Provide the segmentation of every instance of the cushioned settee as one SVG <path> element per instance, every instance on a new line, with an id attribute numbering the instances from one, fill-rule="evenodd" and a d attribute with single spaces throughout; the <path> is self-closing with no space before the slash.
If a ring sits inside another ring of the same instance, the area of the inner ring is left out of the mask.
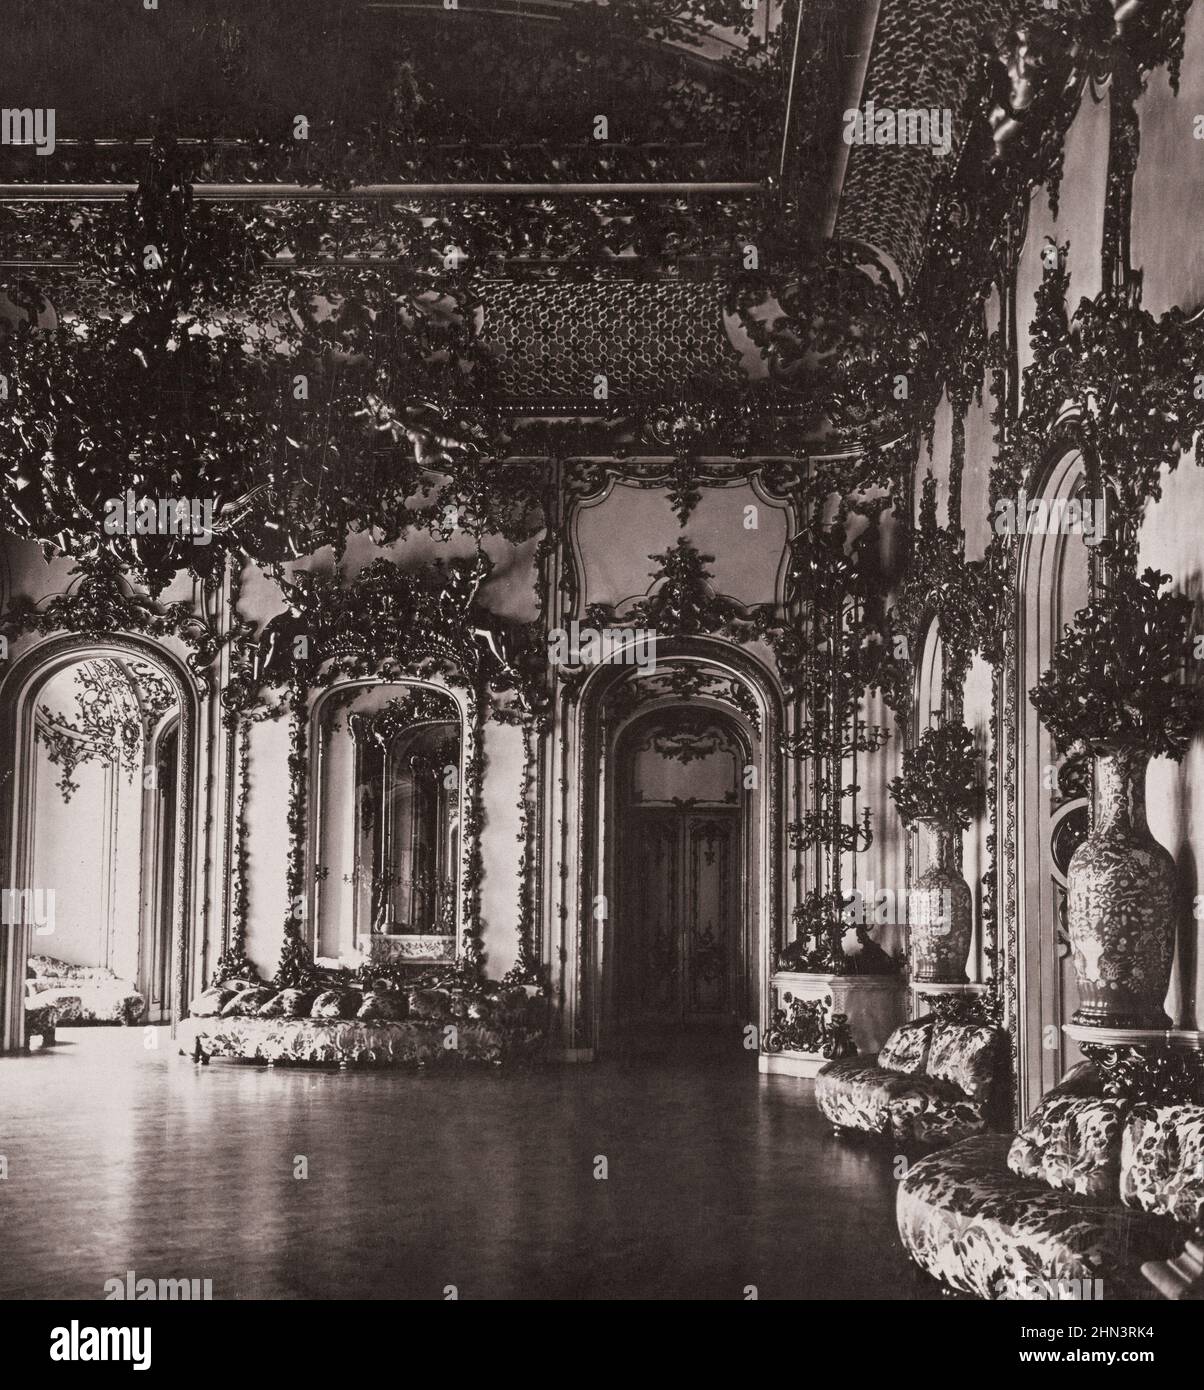
<path id="1" fill-rule="evenodd" d="M 132 982 L 119 978 L 108 968 L 73 965 L 49 956 L 32 955 L 28 959 L 26 977 L 26 1011 L 53 1008 L 58 1026 L 102 1023 L 132 1025 L 140 1021 L 145 1011 L 145 1000 Z"/>
<path id="2" fill-rule="evenodd" d="M 501 987 L 471 998 L 447 988 L 379 989 L 360 990 L 341 983 L 329 989 L 279 989 L 254 981 L 229 979 L 195 997 L 177 1031 L 179 1048 L 204 1064 L 213 1056 L 272 1063 L 338 1064 L 342 1066 L 424 1065 L 449 1060 L 494 1063 L 537 1054 L 543 1040 L 541 992 L 530 986 Z"/>
<path id="3" fill-rule="evenodd" d="M 1204 1106 L 1148 1104 L 1101 1096 L 1094 1067 L 1084 1062 L 1047 1095 L 1016 1136 L 976 1136 L 916 1162 L 900 1183 L 897 1194 L 897 1223 L 903 1246 L 919 1267 L 953 1290 L 987 1299 L 1100 1298 L 1149 1298 L 1154 1290 L 1139 1274 L 1142 1262 L 1169 1259 L 1204 1221 Z"/>
<path id="4" fill-rule="evenodd" d="M 929 1018 L 904 1025 L 891 1034 L 879 1053 L 837 1060 L 824 1066 L 816 1077 L 816 1099 L 821 1111 L 837 1130 L 850 1129 L 885 1135 L 901 1143 L 946 1144 L 987 1129 L 1005 1053 L 1005 1039 L 998 1029 L 982 1024 L 941 1023 Z"/>

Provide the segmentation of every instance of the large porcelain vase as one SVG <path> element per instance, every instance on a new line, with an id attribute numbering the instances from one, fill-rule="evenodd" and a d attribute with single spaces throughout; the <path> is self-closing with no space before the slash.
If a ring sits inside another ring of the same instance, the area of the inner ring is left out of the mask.
<path id="1" fill-rule="evenodd" d="M 1068 867 L 1068 923 L 1080 999 L 1073 1021 L 1081 1025 L 1118 1028 L 1166 1028 L 1171 1024 L 1163 1008 L 1171 973 L 1175 934 L 1176 870 L 1171 854 L 1151 835 L 1146 821 L 1145 780 L 1149 754 L 1137 748 L 1120 748 L 1096 757 L 1098 812 L 1095 828 L 1075 852 Z"/>
<path id="2" fill-rule="evenodd" d="M 967 979 L 965 967 L 971 943 L 973 918 L 971 890 L 956 868 L 955 845 L 957 831 L 948 824 L 926 821 L 932 852 L 930 865 L 918 878 L 909 896 L 909 931 L 912 981 L 928 983 L 964 983 Z"/>

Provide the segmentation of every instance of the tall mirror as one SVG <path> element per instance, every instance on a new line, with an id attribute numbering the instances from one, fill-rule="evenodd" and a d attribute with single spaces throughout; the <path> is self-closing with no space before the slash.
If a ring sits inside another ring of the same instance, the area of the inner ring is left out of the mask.
<path id="1" fill-rule="evenodd" d="M 452 697 L 431 688 L 393 684 L 375 686 L 329 697 L 321 710 L 317 944 L 320 956 L 348 959 L 436 961 L 454 959 L 461 852 L 461 721 Z"/>

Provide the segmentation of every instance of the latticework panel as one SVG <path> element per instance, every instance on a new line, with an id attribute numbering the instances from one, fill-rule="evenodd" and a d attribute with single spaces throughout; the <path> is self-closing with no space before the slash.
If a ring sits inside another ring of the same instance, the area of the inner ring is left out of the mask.
<path id="1" fill-rule="evenodd" d="M 485 310 L 481 337 L 503 353 L 498 372 L 498 388 L 510 402 L 546 406 L 581 404 L 598 400 L 599 377 L 605 377 L 606 400 L 667 399 L 702 388 L 733 389 L 745 381 L 724 326 L 721 287 L 715 283 L 614 280 L 538 282 L 495 279 L 484 282 L 481 291 Z"/>
<path id="2" fill-rule="evenodd" d="M 952 152 L 943 158 L 955 159 L 965 132 L 959 128 L 965 99 L 976 69 L 981 42 L 1016 8 L 1006 0 L 886 0 L 880 13 L 862 101 L 872 100 L 877 110 L 939 109 L 953 113 Z M 853 145 L 841 196 L 837 233 L 889 253 L 908 282 L 920 266 L 933 185 L 941 160 L 931 147 L 915 145 L 864 145 Z"/>

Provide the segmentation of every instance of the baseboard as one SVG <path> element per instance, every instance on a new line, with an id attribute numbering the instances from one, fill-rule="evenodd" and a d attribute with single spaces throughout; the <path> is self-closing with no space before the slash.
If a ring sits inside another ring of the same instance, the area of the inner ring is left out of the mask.
<path id="1" fill-rule="evenodd" d="M 828 1060 L 821 1056 L 815 1058 L 800 1055 L 766 1054 L 762 1052 L 758 1058 L 758 1069 L 760 1073 L 812 1078 L 827 1064 Z"/>

